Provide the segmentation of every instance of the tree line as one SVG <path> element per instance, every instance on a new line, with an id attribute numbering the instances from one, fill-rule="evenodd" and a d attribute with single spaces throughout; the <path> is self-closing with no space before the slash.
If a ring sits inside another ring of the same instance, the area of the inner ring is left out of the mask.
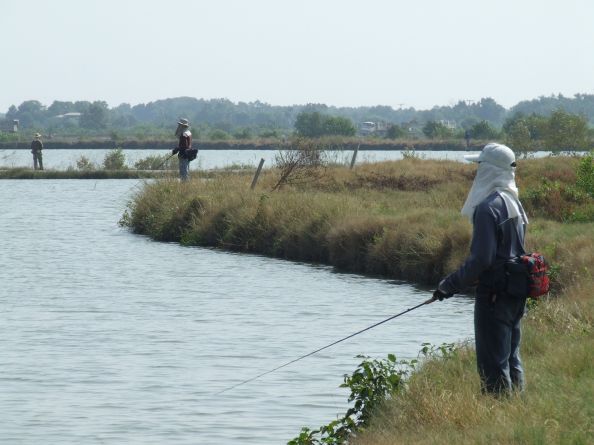
<path id="1" fill-rule="evenodd" d="M 383 123 L 383 130 L 373 135 L 394 139 L 415 138 L 441 139 L 456 138 L 491 139 L 504 135 L 512 140 L 535 146 L 542 145 L 546 133 L 550 136 L 555 125 L 562 129 L 570 126 L 574 131 L 590 133 L 589 127 L 594 125 L 594 95 L 577 94 L 573 97 L 556 95 L 523 101 L 507 110 L 491 98 L 483 98 L 477 101 L 462 101 L 450 106 L 436 106 L 429 110 L 417 110 L 413 107 L 396 109 L 388 106 L 354 107 L 336 107 L 323 104 L 312 104 L 288 106 L 275 106 L 258 101 L 235 103 L 226 99 L 200 99 L 188 97 L 170 98 L 133 106 L 125 103 L 111 108 L 103 101 L 54 101 L 49 107 L 36 100 L 29 100 L 9 107 L 4 116 L 6 123 L 17 119 L 23 132 L 39 131 L 51 135 L 104 135 L 116 140 L 120 138 L 150 139 L 169 136 L 177 118 L 186 116 L 192 123 L 193 130 L 198 137 L 211 140 L 269 138 L 281 137 L 296 133 L 302 136 L 313 137 L 328 135 L 352 136 L 360 130 L 359 125 L 364 122 Z M 543 123 L 548 119 L 553 119 L 548 127 Z"/>

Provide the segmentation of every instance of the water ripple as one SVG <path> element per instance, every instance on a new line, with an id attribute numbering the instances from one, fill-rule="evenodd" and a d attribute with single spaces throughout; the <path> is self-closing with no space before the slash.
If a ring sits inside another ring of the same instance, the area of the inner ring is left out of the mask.
<path id="1" fill-rule="evenodd" d="M 344 373 L 351 373 L 359 362 L 358 353 L 380 358 L 391 352 L 402 358 L 415 358 L 422 342 L 442 343 L 470 337 L 472 329 L 471 300 L 457 299 L 426 307 L 250 383 L 215 397 L 216 392 L 250 378 L 406 309 L 426 298 L 426 293 L 405 284 L 332 272 L 331 268 L 154 242 L 128 233 L 116 224 L 137 181 L 4 181 L 0 181 L 0 270 L 2 322 L 0 326 L 0 443 L 36 444 L 42 443 L 127 444 L 282 444 L 298 434 L 302 426 L 316 427 L 332 420 L 347 409 L 346 390 L 339 387 Z M 189 265 L 191 276 L 181 277 L 176 273 L 179 264 Z"/>

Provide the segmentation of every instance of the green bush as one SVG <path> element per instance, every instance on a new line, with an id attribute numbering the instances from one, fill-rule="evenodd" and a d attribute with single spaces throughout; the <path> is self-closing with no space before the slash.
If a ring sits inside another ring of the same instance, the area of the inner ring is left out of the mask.
<path id="1" fill-rule="evenodd" d="M 82 155 L 83 156 L 80 156 L 76 162 L 77 169 L 83 171 L 90 171 L 95 170 L 95 166 L 86 156 Z"/>
<path id="2" fill-rule="evenodd" d="M 453 136 L 453 132 L 450 128 L 446 127 L 443 123 L 435 121 L 429 121 L 423 126 L 422 130 L 423 134 L 428 138 L 432 139 L 439 138 L 448 138 Z"/>
<path id="3" fill-rule="evenodd" d="M 344 416 L 316 430 L 311 430 L 306 427 L 302 429 L 299 436 L 288 442 L 288 445 L 325 445 L 329 444 L 336 445 L 345 443 L 350 436 L 358 429 L 368 424 L 374 411 L 392 395 L 404 387 L 404 379 L 414 367 L 417 361 L 397 361 L 395 354 L 389 354 L 386 360 L 378 360 L 363 356 L 357 356 L 364 359 L 352 375 L 344 375 L 344 383 L 339 386 L 345 388 L 350 388 L 351 392 L 348 401 L 354 403 L 352 407 L 348 409 Z"/>
<path id="4" fill-rule="evenodd" d="M 175 168 L 174 159 L 169 155 L 152 155 L 145 158 L 139 160 L 135 162 L 134 167 L 138 170 L 171 170 Z"/>
<path id="5" fill-rule="evenodd" d="M 107 170 L 123 170 L 127 169 L 125 162 L 125 156 L 121 148 L 117 148 L 107 153 L 104 159 L 103 163 L 103 167 Z"/>
<path id="6" fill-rule="evenodd" d="M 506 143 L 514 149 L 514 151 L 519 152 L 525 154 L 530 150 L 532 146 L 532 142 L 529 128 L 526 122 L 520 119 L 512 123 L 508 126 L 506 139 Z"/>
<path id="7" fill-rule="evenodd" d="M 224 131 L 219 129 L 214 129 L 216 130 L 211 131 L 208 136 L 209 139 L 214 141 L 217 140 L 229 140 L 231 137 L 228 133 Z"/>
<path id="8" fill-rule="evenodd" d="M 17 142 L 19 138 L 18 134 L 14 133 L 8 133 L 0 131 L 0 142 Z"/>
<path id="9" fill-rule="evenodd" d="M 409 374 L 417 368 L 418 360 L 398 360 L 394 354 L 389 354 L 385 360 L 371 359 L 365 356 L 357 356 L 364 359 L 359 365 L 352 375 L 344 375 L 344 383 L 339 386 L 343 388 L 348 388 L 352 391 L 347 401 L 354 403 L 344 416 L 316 430 L 311 430 L 306 427 L 302 429 L 300 435 L 286 445 L 338 445 L 346 443 L 357 432 L 369 425 L 373 416 L 386 401 L 402 392 L 405 387 L 405 380 Z M 435 346 L 428 343 L 422 343 L 421 354 L 425 360 L 449 360 L 457 357 L 458 351 L 455 345 L 451 343 Z"/>
<path id="10" fill-rule="evenodd" d="M 588 145 L 588 127 L 587 120 L 581 116 L 568 113 L 562 110 L 557 110 L 549 117 L 545 140 L 545 147 L 553 151 L 570 150 L 568 151 L 586 149 Z"/>
<path id="11" fill-rule="evenodd" d="M 249 127 L 246 127 L 239 129 L 233 133 L 233 137 L 236 139 L 242 140 L 251 139 L 253 136 L 252 131 Z"/>
<path id="12" fill-rule="evenodd" d="M 407 131 L 399 125 L 394 124 L 389 126 L 386 133 L 386 138 L 389 139 L 394 139 L 403 138 L 407 135 Z"/>
<path id="13" fill-rule="evenodd" d="M 477 139 L 484 139 L 482 140 L 490 139 L 494 139 L 498 137 L 498 131 L 490 125 L 487 121 L 483 120 L 483 121 L 478 122 L 471 127 L 470 132 L 472 138 Z"/>
<path id="14" fill-rule="evenodd" d="M 560 181 L 551 181 L 543 178 L 541 182 L 537 187 L 530 187 L 522 194 L 521 198 L 528 213 L 532 215 L 562 222 L 570 221 L 577 222 L 581 222 L 594 221 L 594 201 L 588 191 L 594 183 L 594 174 L 586 167 L 582 167 L 585 171 L 581 179 L 578 169 L 578 181 L 575 186 L 569 184 L 565 184 Z M 587 165 L 587 162 L 582 162 L 580 166 Z"/>
<path id="15" fill-rule="evenodd" d="M 578 166 L 577 173 L 576 185 L 579 189 L 583 191 L 593 198 L 594 198 L 594 152 L 592 152 L 583 158 L 580 162 Z"/>
<path id="16" fill-rule="evenodd" d="M 326 115 L 319 112 L 309 112 L 303 111 L 297 115 L 294 127 L 297 134 L 304 137 L 317 137 L 337 135 L 348 136 L 354 136 L 356 133 L 356 129 L 351 120 L 343 117 Z"/>
<path id="17" fill-rule="evenodd" d="M 260 131 L 259 136 L 263 138 L 278 138 L 280 135 L 278 130 L 274 129 L 264 129 Z"/>

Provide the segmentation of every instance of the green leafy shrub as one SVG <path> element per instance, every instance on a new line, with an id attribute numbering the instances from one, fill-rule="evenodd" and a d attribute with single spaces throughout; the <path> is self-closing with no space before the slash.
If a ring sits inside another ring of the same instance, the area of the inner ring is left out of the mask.
<path id="1" fill-rule="evenodd" d="M 526 155 L 532 148 L 532 143 L 530 130 L 526 122 L 522 119 L 518 119 L 508 125 L 505 140 L 507 144 L 513 147 L 514 151 L 521 153 L 522 155 Z"/>
<path id="2" fill-rule="evenodd" d="M 588 124 L 585 117 L 568 113 L 562 110 L 557 110 L 550 116 L 545 136 L 545 144 L 546 148 L 553 151 L 566 150 L 584 150 L 588 145 Z"/>
<path id="3" fill-rule="evenodd" d="M 389 139 L 394 139 L 403 138 L 407 136 L 407 132 L 403 127 L 399 125 L 394 124 L 389 126 L 386 132 L 386 138 Z"/>
<path id="4" fill-rule="evenodd" d="M 127 169 L 125 162 L 125 156 L 121 148 L 117 148 L 107 153 L 104 159 L 103 163 L 103 167 L 107 170 L 123 170 Z"/>
<path id="5" fill-rule="evenodd" d="M 583 191 L 593 198 L 594 198 L 594 152 L 592 152 L 583 158 L 580 162 L 577 169 L 576 187 Z"/>
<path id="6" fill-rule="evenodd" d="M 529 214 L 563 222 L 587 222 L 594 221 L 594 156 L 590 154 L 580 159 L 575 170 L 575 185 L 571 183 L 563 175 L 559 175 L 559 179 L 553 180 L 543 177 L 537 187 L 528 188 L 521 198 Z"/>
<path id="7" fill-rule="evenodd" d="M 316 430 L 312 430 L 306 427 L 301 430 L 299 435 L 286 445 L 336 445 L 348 443 L 348 439 L 369 425 L 372 417 L 385 402 L 405 390 L 405 380 L 418 364 L 418 360 L 398 360 L 394 354 L 389 354 L 385 360 L 371 359 L 365 356 L 357 356 L 363 359 L 352 375 L 344 375 L 344 383 L 339 386 L 351 390 L 348 402 L 354 402 L 352 407 L 348 409 L 344 416 Z M 457 348 L 455 344 L 451 343 L 434 346 L 428 343 L 422 343 L 421 355 L 426 359 L 439 359 L 446 360 L 457 357 Z"/>
<path id="8" fill-rule="evenodd" d="M 16 133 L 8 133 L 1 131 L 0 132 L 0 142 L 17 142 L 19 139 L 19 135 Z"/>
<path id="9" fill-rule="evenodd" d="M 76 164 L 78 170 L 85 171 L 90 171 L 95 170 L 95 166 L 86 156 L 82 155 L 77 159 Z"/>
<path id="10" fill-rule="evenodd" d="M 348 409 L 344 416 L 316 430 L 311 430 L 307 428 L 302 429 L 299 436 L 288 442 L 288 445 L 314 445 L 329 444 L 336 445 L 344 443 L 356 430 L 368 424 L 374 411 L 392 395 L 403 388 L 404 379 L 414 367 L 417 361 L 397 361 L 395 354 L 389 354 L 386 360 L 370 359 L 364 356 L 357 356 L 364 359 L 359 365 L 352 375 L 344 375 L 344 383 L 339 386 L 345 388 L 350 388 L 351 392 L 348 401 L 354 403 L 352 407 Z"/>
<path id="11" fill-rule="evenodd" d="M 350 119 L 338 116 L 330 116 L 316 111 L 312 112 L 303 111 L 297 115 L 294 127 L 297 134 L 304 137 L 313 137 L 313 138 L 332 135 L 353 136 L 356 134 L 356 128 Z"/>
<path id="12" fill-rule="evenodd" d="M 249 127 L 245 127 L 235 131 L 233 134 L 234 139 L 244 140 L 251 139 L 253 136 L 252 131 Z"/>
<path id="13" fill-rule="evenodd" d="M 171 170 L 175 168 L 175 162 L 173 158 L 169 155 L 152 155 L 145 158 L 139 160 L 135 162 L 134 167 L 138 170 Z"/>
<path id="14" fill-rule="evenodd" d="M 575 220 L 576 213 L 582 216 L 577 218 L 583 221 L 583 207 L 591 204 L 591 198 L 580 188 L 565 184 L 559 181 L 550 181 L 544 178 L 542 182 L 538 187 L 530 188 L 520 197 L 529 214 L 563 222 L 568 221 Z"/>
<path id="15" fill-rule="evenodd" d="M 216 130 L 211 131 L 208 136 L 209 139 L 214 141 L 217 140 L 229 140 L 231 137 L 228 133 L 224 131 L 219 129 L 214 129 Z"/>
<path id="16" fill-rule="evenodd" d="M 278 130 L 274 129 L 264 129 L 260 131 L 259 136 L 263 138 L 278 138 L 280 135 Z"/>
<path id="17" fill-rule="evenodd" d="M 439 138 L 448 138 L 453 136 L 452 130 L 440 122 L 434 121 L 429 121 L 425 123 L 422 129 L 423 134 L 428 138 L 432 139 Z"/>
<path id="18" fill-rule="evenodd" d="M 470 132 L 471 136 L 475 139 L 480 139 L 484 140 L 489 139 L 496 139 L 499 135 L 498 131 L 490 125 L 488 121 L 483 120 L 476 123 L 470 128 Z"/>

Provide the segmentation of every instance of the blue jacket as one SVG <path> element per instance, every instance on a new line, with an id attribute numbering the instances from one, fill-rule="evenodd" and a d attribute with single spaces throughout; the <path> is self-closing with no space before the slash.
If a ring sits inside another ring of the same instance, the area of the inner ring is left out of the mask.
<path id="1" fill-rule="evenodd" d="M 469 256 L 458 270 L 446 277 L 439 285 L 439 289 L 448 294 L 458 293 L 472 286 L 477 285 L 477 293 L 496 293 L 505 283 L 505 276 L 503 268 L 506 261 L 525 253 L 524 247 L 525 224 L 518 224 L 518 218 L 509 219 L 505 202 L 498 192 L 493 192 L 475 208 L 473 216 L 473 233 Z"/>

